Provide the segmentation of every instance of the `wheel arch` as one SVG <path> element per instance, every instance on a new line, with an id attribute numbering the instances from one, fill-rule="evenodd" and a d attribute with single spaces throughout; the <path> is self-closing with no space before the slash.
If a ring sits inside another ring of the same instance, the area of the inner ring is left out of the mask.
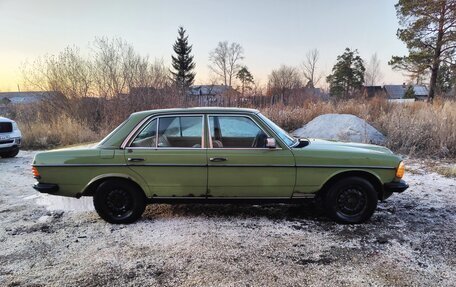
<path id="1" fill-rule="evenodd" d="M 86 185 L 81 194 L 81 196 L 93 196 L 94 193 L 100 184 L 105 181 L 111 179 L 120 179 L 128 182 L 134 185 L 140 190 L 143 192 L 146 197 L 147 197 L 147 192 L 146 194 L 147 189 L 135 179 L 132 177 L 128 175 L 124 174 L 104 174 L 98 176 L 94 178 Z"/>
<path id="2" fill-rule="evenodd" d="M 379 200 L 383 199 L 383 185 L 381 180 L 378 176 L 371 172 L 363 170 L 346 170 L 332 175 L 322 186 L 318 193 L 319 196 L 323 196 L 330 187 L 335 183 L 340 180 L 344 178 L 351 177 L 358 177 L 363 178 L 369 181 L 373 186 L 377 192 Z"/>

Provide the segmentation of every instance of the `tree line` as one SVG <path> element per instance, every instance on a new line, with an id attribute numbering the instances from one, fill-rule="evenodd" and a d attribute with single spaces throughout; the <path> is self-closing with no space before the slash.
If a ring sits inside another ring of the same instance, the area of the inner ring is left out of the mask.
<path id="1" fill-rule="evenodd" d="M 57 55 L 47 55 L 23 67 L 24 79 L 30 88 L 48 91 L 57 91 L 69 98 L 77 98 L 95 96 L 103 98 L 111 98 L 121 94 L 127 94 L 135 87 L 152 87 L 156 89 L 174 89 L 183 95 L 195 83 L 196 69 L 192 48 L 187 32 L 183 27 L 179 27 L 171 58 L 171 68 L 167 67 L 162 60 L 153 60 L 137 53 L 131 45 L 121 39 L 96 38 L 91 45 L 89 55 L 83 55 L 77 47 L 69 47 Z M 401 28 L 397 30 L 397 35 L 407 46 L 410 54 L 403 56 L 393 56 L 389 62 L 393 69 L 406 72 L 412 83 L 421 84 L 429 82 L 429 101 L 433 99 L 436 93 L 448 93 L 456 84 L 456 0 L 399 0 L 395 7 Z M 375 53 L 367 63 L 360 56 L 358 50 L 347 48 L 338 56 L 330 74 L 325 77 L 318 66 L 320 56 L 319 51 L 315 49 L 308 51 L 299 67 L 283 65 L 271 71 L 267 79 L 266 93 L 275 95 L 283 102 L 290 90 L 301 88 L 316 88 L 325 78 L 331 97 L 346 98 L 356 95 L 364 85 L 378 85 L 382 77 L 379 60 Z M 209 84 L 221 83 L 232 88 L 237 80 L 237 89 L 242 95 L 263 92 L 256 82 L 248 67 L 243 64 L 245 53 L 243 47 L 237 42 L 220 41 L 208 56 L 209 68 L 214 75 Z"/>

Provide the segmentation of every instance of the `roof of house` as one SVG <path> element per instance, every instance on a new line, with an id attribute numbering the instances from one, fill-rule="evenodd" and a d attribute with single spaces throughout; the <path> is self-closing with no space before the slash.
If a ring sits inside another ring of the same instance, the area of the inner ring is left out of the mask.
<path id="1" fill-rule="evenodd" d="M 47 93 L 48 92 L 0 92 L 0 99 L 7 99 L 13 104 L 26 104 L 35 102 L 40 101 L 40 99 L 44 97 Z"/>
<path id="2" fill-rule="evenodd" d="M 188 93 L 189 95 L 198 96 L 205 95 L 203 96 L 210 95 L 219 95 L 231 90 L 232 89 L 230 86 L 222 85 L 194 85 L 196 86 L 191 86 Z"/>
<path id="3" fill-rule="evenodd" d="M 379 93 L 383 92 L 383 87 L 381 86 L 364 86 L 363 88 L 365 92 L 370 97 L 374 96 Z"/>
<path id="4" fill-rule="evenodd" d="M 406 85 L 384 85 L 384 88 L 390 99 L 402 99 L 404 96 L 406 92 L 408 86 Z M 429 92 L 426 86 L 422 85 L 413 85 L 415 96 L 420 97 L 427 97 Z"/>

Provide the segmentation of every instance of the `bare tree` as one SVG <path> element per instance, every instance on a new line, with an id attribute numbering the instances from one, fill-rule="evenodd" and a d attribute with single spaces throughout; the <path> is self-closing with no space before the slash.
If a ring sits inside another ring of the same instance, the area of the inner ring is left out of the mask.
<path id="1" fill-rule="evenodd" d="M 242 46 L 239 44 L 234 42 L 230 44 L 226 41 L 222 42 L 219 42 L 216 48 L 212 51 L 210 53 L 209 59 L 212 64 L 208 66 L 217 76 L 223 80 L 225 85 L 232 86 L 232 79 L 241 68 L 240 61 L 245 58 L 243 57 L 244 52 Z"/>
<path id="2" fill-rule="evenodd" d="M 64 113 L 82 122 L 93 122 L 95 127 L 103 118 L 109 122 L 112 118 L 113 112 L 109 111 L 107 98 L 113 98 L 121 94 L 131 93 L 132 88 L 137 87 L 154 88 L 161 89 L 169 86 L 170 80 L 169 69 L 163 64 L 163 60 L 156 60 L 152 62 L 146 57 L 139 55 L 132 46 L 120 39 L 99 38 L 95 40 L 94 44 L 88 56 L 82 56 L 77 47 L 69 47 L 56 55 L 47 55 L 40 58 L 31 64 L 26 63 L 22 69 L 23 76 L 26 87 L 34 90 L 49 91 L 46 103 L 50 118 L 53 114 Z M 128 97 L 130 110 L 134 103 L 139 107 L 144 104 L 144 100 L 151 100 L 150 93 L 143 98 Z M 119 111 L 130 112 L 125 108 L 125 103 L 120 100 L 108 102 L 112 105 L 118 104 Z"/>
<path id="3" fill-rule="evenodd" d="M 58 91 L 70 99 L 88 96 L 89 94 L 92 82 L 91 64 L 80 55 L 80 50 L 76 47 L 67 47 L 57 55 L 49 55 L 39 58 L 31 64 L 26 63 L 22 68 L 22 72 L 25 86 L 31 89 L 45 91 Z"/>
<path id="4" fill-rule="evenodd" d="M 286 102 L 286 99 L 290 91 L 297 88 L 301 88 L 302 84 L 299 73 L 297 69 L 293 67 L 282 65 L 279 69 L 273 70 L 269 76 L 268 87 L 269 92 L 274 96 L 279 96 L 282 102 Z"/>
<path id="5" fill-rule="evenodd" d="M 312 50 L 308 51 L 304 60 L 301 65 L 301 67 L 307 87 L 314 88 L 322 78 L 322 74 L 317 74 L 317 65 L 319 58 L 319 52 L 316 48 Z"/>
<path id="6" fill-rule="evenodd" d="M 378 58 L 377 53 L 374 53 L 371 57 L 367 65 L 366 64 L 365 79 L 365 84 L 371 86 L 377 85 L 381 80 L 383 75 L 382 75 L 380 67 L 380 62 Z"/>

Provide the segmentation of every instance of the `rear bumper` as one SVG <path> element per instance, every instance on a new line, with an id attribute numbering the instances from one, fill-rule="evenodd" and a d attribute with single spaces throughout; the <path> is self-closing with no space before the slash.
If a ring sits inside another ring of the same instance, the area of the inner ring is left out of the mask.
<path id="1" fill-rule="evenodd" d="M 46 193 L 51 194 L 55 193 L 59 190 L 59 186 L 57 184 L 43 183 L 35 183 L 33 186 L 34 189 L 42 193 Z"/>
<path id="2" fill-rule="evenodd" d="M 404 180 L 400 180 L 399 182 L 393 182 L 385 183 L 384 186 L 384 192 L 389 193 L 400 193 L 406 190 L 409 186 Z"/>

